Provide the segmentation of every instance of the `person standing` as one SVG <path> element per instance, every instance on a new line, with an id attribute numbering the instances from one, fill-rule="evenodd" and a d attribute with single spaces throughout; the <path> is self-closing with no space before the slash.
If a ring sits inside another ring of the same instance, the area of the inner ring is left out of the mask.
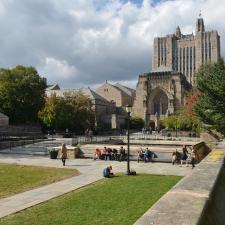
<path id="1" fill-rule="evenodd" d="M 62 146 L 61 150 L 62 154 L 61 157 L 63 165 L 64 167 L 65 165 L 65 164 L 67 156 L 67 148 L 65 143 L 63 143 Z"/>
<path id="2" fill-rule="evenodd" d="M 181 164 L 180 166 L 182 166 L 185 161 L 186 165 L 187 167 L 188 165 L 188 161 L 187 163 L 188 155 L 188 151 L 186 145 L 184 145 L 182 149 Z"/>
<path id="3" fill-rule="evenodd" d="M 190 155 L 192 168 L 193 170 L 195 166 L 195 159 L 196 155 L 195 157 L 195 151 L 193 147 L 191 145 L 190 149 L 191 151 Z"/>

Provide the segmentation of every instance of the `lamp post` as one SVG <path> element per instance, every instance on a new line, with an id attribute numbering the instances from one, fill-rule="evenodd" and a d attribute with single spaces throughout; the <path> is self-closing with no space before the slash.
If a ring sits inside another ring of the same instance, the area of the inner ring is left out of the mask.
<path id="1" fill-rule="evenodd" d="M 130 122 L 131 106 L 129 105 L 126 106 L 127 116 L 127 122 L 128 120 L 127 127 L 127 173 L 125 174 L 130 175 L 131 175 L 130 166 Z"/>
<path id="2" fill-rule="evenodd" d="M 178 117 L 176 113 L 176 138 L 178 134 L 177 133 L 178 120 Z"/>

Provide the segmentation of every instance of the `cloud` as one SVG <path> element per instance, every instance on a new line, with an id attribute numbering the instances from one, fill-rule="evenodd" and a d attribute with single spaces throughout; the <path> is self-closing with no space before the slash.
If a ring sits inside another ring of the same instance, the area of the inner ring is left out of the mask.
<path id="1" fill-rule="evenodd" d="M 71 65 L 69 65 L 67 61 L 63 60 L 58 60 L 54 58 L 48 57 L 47 57 L 44 62 L 44 64 L 41 68 L 40 71 L 41 75 L 43 73 L 47 73 L 49 78 L 54 82 L 57 83 L 60 78 L 61 80 L 62 76 L 64 80 L 69 81 L 75 77 L 79 76 L 80 73 L 75 66 Z"/>
<path id="2" fill-rule="evenodd" d="M 78 87 L 95 86 L 100 83 L 109 80 L 113 82 L 121 81 L 134 86 L 139 74 L 151 71 L 151 59 L 153 38 L 175 32 L 176 25 L 180 25 L 182 33 L 192 33 L 195 29 L 195 22 L 201 8 L 207 30 L 217 29 L 221 37 L 221 51 L 223 56 L 225 52 L 224 44 L 225 34 L 225 30 L 222 22 L 224 13 L 225 2 L 218 0 L 172 0 L 174 1 L 136 0 L 131 1 L 125 0 L 91 0 L 87 1 L 81 0 L 39 0 L 35 1 L 25 0 L 21 1 L 13 0 L 1 0 L 0 5 L 0 42 L 1 46 L 0 57 L 0 67 L 12 67 L 18 64 L 29 65 L 35 66 L 41 74 L 47 77 L 49 83 L 58 83 L 63 87 Z"/>

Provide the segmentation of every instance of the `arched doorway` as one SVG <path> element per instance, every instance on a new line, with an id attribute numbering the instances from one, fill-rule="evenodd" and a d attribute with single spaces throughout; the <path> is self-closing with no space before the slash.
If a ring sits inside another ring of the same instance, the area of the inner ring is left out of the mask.
<path id="1" fill-rule="evenodd" d="M 158 88 L 153 91 L 149 100 L 149 107 L 150 105 L 149 111 L 151 115 L 155 115 L 157 114 L 158 116 L 162 115 L 166 115 L 166 114 L 168 110 L 168 97 L 167 95 L 162 89 Z"/>
<path id="2" fill-rule="evenodd" d="M 149 121 L 149 128 L 151 128 L 151 130 L 155 130 L 155 121 L 151 121 L 153 120 Z"/>

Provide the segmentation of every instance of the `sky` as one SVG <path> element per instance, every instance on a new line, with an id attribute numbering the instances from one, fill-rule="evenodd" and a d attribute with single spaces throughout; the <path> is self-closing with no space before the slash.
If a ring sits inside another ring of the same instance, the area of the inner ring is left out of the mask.
<path id="1" fill-rule="evenodd" d="M 224 21 L 225 7 L 225 1 L 217 0 L 163 0 L 159 1 L 155 0 L 34 0 L 0 0 L 0 67 L 11 68 L 17 65 L 33 66 L 38 70 L 39 74 L 47 78 L 49 84 L 58 83 L 61 88 L 77 88 L 90 87 L 94 89 L 107 80 L 113 83 L 119 82 L 125 85 L 135 88 L 139 75 L 151 71 L 152 44 L 154 37 L 174 33 L 177 25 L 179 25 L 183 34 L 192 33 L 195 29 L 195 23 L 200 11 L 204 19 L 206 30 L 218 30 L 221 37 L 221 55 L 225 56 L 225 25 Z"/>

